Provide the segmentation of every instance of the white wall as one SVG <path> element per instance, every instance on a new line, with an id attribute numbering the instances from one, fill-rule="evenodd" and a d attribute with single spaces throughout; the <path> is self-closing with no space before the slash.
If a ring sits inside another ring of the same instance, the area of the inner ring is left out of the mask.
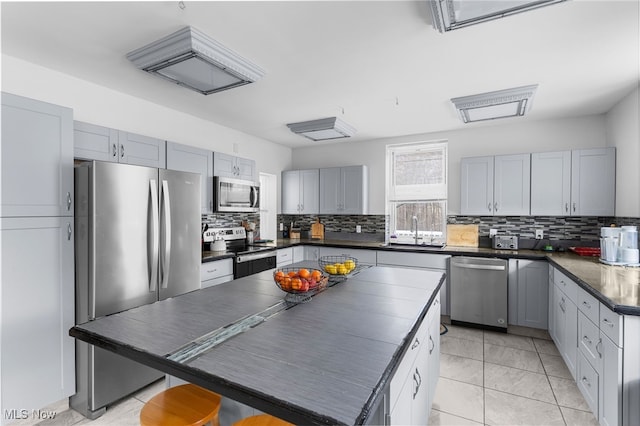
<path id="1" fill-rule="evenodd" d="M 30 63 L 11 56 L 2 55 L 2 91 L 72 108 L 74 112 L 74 119 L 108 127 L 132 132 L 148 136 L 253 159 L 256 161 L 258 171 L 274 174 L 278 177 L 278 188 L 281 170 L 291 168 L 292 155 L 290 148 L 250 135 L 171 109 L 65 74 Z M 281 200 L 278 193 L 278 206 Z"/>
<path id="2" fill-rule="evenodd" d="M 606 132 L 608 145 L 616 147 L 617 174 L 616 179 L 616 216 L 640 217 L 640 99 L 638 86 L 631 93 L 624 98 L 606 114 Z"/>
<path id="3" fill-rule="evenodd" d="M 472 125 L 465 129 L 353 143 L 348 141 L 339 142 L 335 144 L 293 149 L 293 168 L 298 169 L 359 164 L 366 164 L 369 168 L 370 190 L 370 200 L 369 213 L 374 214 L 385 214 L 385 147 L 389 144 L 423 141 L 448 140 L 449 146 L 448 197 L 449 201 L 448 210 L 449 214 L 460 214 L 460 161 L 461 157 L 567 150 L 579 148 L 602 147 L 606 146 L 604 115 L 543 121 L 518 123 L 516 118 L 511 120 L 514 124 L 487 126 L 476 126 Z"/>

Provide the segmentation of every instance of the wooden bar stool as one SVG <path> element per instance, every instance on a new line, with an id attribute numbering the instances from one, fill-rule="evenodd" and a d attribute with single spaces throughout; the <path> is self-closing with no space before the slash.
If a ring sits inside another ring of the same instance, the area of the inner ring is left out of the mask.
<path id="1" fill-rule="evenodd" d="M 231 426 L 296 426 L 292 424 L 275 417 L 266 414 L 262 414 L 244 418 L 235 423 Z"/>
<path id="2" fill-rule="evenodd" d="M 215 393 L 192 384 L 186 384 L 167 389 L 151 398 L 143 407 L 140 414 L 140 425 L 145 426 L 199 426 L 210 422 L 212 426 L 219 426 L 218 416 L 221 400 L 221 396 Z"/>

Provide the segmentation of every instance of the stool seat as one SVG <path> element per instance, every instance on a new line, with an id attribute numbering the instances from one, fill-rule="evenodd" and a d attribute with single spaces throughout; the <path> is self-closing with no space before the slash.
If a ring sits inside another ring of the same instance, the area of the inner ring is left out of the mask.
<path id="1" fill-rule="evenodd" d="M 167 389 L 154 396 L 143 407 L 140 414 L 140 425 L 145 426 L 199 426 L 210 422 L 214 426 L 219 426 L 218 417 L 220 406 L 221 396 L 213 392 L 192 384 L 186 384 Z"/>
<path id="2" fill-rule="evenodd" d="M 295 426 L 290 423 L 275 417 L 266 414 L 262 414 L 245 418 L 234 423 L 232 426 Z"/>

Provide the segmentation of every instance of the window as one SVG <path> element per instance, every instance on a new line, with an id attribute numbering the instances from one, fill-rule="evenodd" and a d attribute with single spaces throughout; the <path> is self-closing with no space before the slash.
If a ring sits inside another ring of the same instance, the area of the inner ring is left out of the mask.
<path id="1" fill-rule="evenodd" d="M 410 144 L 388 145 L 386 154 L 387 160 L 387 207 L 390 218 L 390 235 L 414 234 L 414 217 L 417 218 L 419 237 L 424 243 L 444 243 L 446 236 L 447 192 L 447 143 L 441 141 Z"/>

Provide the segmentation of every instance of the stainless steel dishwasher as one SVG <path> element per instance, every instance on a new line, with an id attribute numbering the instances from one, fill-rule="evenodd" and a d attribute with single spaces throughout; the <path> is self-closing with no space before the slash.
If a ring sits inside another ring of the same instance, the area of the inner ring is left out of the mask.
<path id="1" fill-rule="evenodd" d="M 471 325 L 506 332 L 508 315 L 508 265 L 507 260 L 494 258 L 480 258 L 459 256 L 450 258 L 450 290 L 451 306 L 450 315 L 452 324 Z"/>

